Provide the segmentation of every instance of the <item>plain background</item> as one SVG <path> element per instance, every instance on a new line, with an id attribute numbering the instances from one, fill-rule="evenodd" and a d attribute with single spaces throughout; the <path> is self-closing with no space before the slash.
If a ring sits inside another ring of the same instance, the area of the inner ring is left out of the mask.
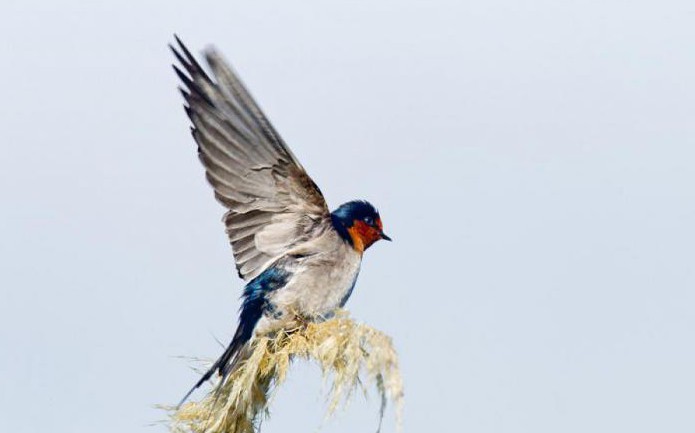
<path id="1" fill-rule="evenodd" d="M 196 156 L 166 44 L 178 33 L 196 53 L 212 42 L 232 61 L 274 123 L 322 189 L 332 208 L 352 198 L 367 198 L 379 207 L 393 244 L 380 243 L 368 251 L 356 290 L 348 305 L 354 316 L 392 335 L 400 353 L 406 388 L 404 432 L 695 432 L 694 260 L 695 256 L 695 122 L 695 6 L 692 1 L 509 1 L 165 1 L 111 2 L 3 0 L 0 16 L 0 132 L 0 432 L 162 432 L 164 414 L 152 405 L 175 403 L 198 377 L 179 356 L 216 357 L 233 331 L 241 288 L 220 219 L 223 209 L 214 201 Z M 334 419 L 322 422 L 325 405 L 318 368 L 300 362 L 274 402 L 264 432 L 374 432 L 379 402 L 358 397 Z M 384 432 L 395 431 L 392 413 L 386 414 Z"/>

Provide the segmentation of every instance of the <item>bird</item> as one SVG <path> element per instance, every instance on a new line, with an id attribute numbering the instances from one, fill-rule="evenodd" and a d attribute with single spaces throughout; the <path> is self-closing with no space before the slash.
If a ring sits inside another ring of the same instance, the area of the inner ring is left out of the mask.
<path id="1" fill-rule="evenodd" d="M 176 45 L 168 44 L 177 62 L 172 66 L 181 83 L 179 89 L 184 99 L 184 108 L 192 124 L 191 131 L 208 183 L 212 186 L 215 198 L 227 209 L 223 219 L 239 277 L 245 281 L 237 327 L 230 342 L 222 354 L 201 377 L 179 403 L 179 408 L 193 392 L 218 373 L 221 385 L 249 354 L 253 337 L 290 329 L 298 323 L 320 322 L 334 316 L 336 311 L 344 306 L 354 290 L 364 252 L 379 240 L 392 241 L 385 233 L 379 211 L 366 200 L 353 200 L 341 205 L 331 212 L 320 189 L 269 121 L 237 74 L 213 46 L 204 50 L 204 58 L 212 75 L 207 73 L 176 34 Z"/>

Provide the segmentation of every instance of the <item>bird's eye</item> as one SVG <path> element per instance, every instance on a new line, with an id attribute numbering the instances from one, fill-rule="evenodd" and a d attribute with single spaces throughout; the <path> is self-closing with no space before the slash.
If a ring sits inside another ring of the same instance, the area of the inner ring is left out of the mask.
<path id="1" fill-rule="evenodd" d="M 372 217 L 370 216 L 365 216 L 363 219 L 363 220 L 366 224 L 372 226 L 374 222 Z"/>

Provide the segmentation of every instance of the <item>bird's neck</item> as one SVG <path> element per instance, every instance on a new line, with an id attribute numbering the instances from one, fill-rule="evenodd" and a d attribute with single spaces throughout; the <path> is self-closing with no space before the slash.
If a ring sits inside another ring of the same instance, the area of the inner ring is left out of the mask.
<path id="1" fill-rule="evenodd" d="M 347 227 L 348 227 L 349 222 L 345 221 L 339 216 L 332 212 L 331 217 L 332 226 L 341 238 L 343 240 L 349 244 L 354 248 L 355 247 L 353 239 Z"/>

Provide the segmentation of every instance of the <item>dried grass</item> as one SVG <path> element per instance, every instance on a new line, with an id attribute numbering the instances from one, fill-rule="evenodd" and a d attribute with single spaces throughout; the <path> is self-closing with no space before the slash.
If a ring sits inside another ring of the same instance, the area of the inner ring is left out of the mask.
<path id="1" fill-rule="evenodd" d="M 268 404 L 273 392 L 285 379 L 292 360 L 296 357 L 315 360 L 321 368 L 324 378 L 330 382 L 327 416 L 331 414 L 358 389 L 368 392 L 364 384 L 374 384 L 381 399 L 380 415 L 383 419 L 387 399 L 396 405 L 396 413 L 399 424 L 402 407 L 403 388 L 398 365 L 397 354 L 388 336 L 366 325 L 355 323 L 345 312 L 341 312 L 332 319 L 318 323 L 308 323 L 290 331 L 284 331 L 271 336 L 257 337 L 254 341 L 248 359 L 222 383 L 217 385 L 200 402 L 189 402 L 171 414 L 171 427 L 174 432 L 211 433 L 253 433 L 263 417 L 268 417 Z"/>

